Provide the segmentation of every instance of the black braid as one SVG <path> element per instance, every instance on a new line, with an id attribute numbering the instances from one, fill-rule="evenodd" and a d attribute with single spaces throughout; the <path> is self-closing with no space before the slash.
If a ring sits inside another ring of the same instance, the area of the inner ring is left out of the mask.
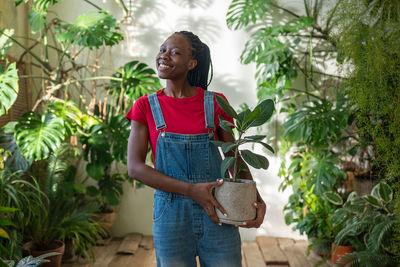
<path id="1" fill-rule="evenodd" d="M 206 90 L 208 86 L 211 82 L 213 75 L 213 68 L 210 53 L 209 47 L 200 40 L 199 37 L 191 32 L 185 31 L 181 31 L 179 32 L 175 32 L 175 34 L 182 34 L 188 39 L 191 44 L 192 48 L 192 57 L 197 60 L 197 65 L 195 68 L 188 72 L 188 80 L 190 85 L 200 87 Z M 210 68 L 211 66 L 211 76 L 208 82 L 208 77 Z"/>

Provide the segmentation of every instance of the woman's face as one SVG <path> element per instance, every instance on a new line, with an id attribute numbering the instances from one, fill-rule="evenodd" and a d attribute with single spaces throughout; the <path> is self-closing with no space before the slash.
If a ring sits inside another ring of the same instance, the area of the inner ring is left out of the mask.
<path id="1" fill-rule="evenodd" d="M 187 73 L 197 65 L 197 61 L 194 59 L 192 59 L 192 48 L 189 41 L 186 38 L 186 37 L 180 34 L 173 34 L 160 46 L 160 50 L 156 57 L 156 65 L 159 77 L 163 79 L 178 80 L 187 78 Z"/>

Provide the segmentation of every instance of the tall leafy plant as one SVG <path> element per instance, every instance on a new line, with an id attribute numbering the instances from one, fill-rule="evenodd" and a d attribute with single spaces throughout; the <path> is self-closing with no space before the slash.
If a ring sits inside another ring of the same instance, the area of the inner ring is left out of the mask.
<path id="1" fill-rule="evenodd" d="M 400 44 L 400 3 L 396 1 L 343 1 L 339 7 L 336 20 L 339 30 L 333 37 L 342 56 L 343 66 L 352 66 L 345 71 L 349 78 L 346 82 L 346 86 L 349 90 L 351 99 L 358 109 L 358 116 L 357 125 L 361 138 L 372 155 L 370 164 L 370 168 L 373 176 L 385 179 L 389 185 L 393 187 L 396 203 L 400 203 L 400 160 L 398 155 L 400 150 L 400 109 L 398 104 L 400 100 L 400 52 L 398 48 Z M 400 244 L 400 224 L 396 225 L 394 233 L 388 238 L 393 238 L 395 244 Z M 400 246 L 397 245 L 396 255 L 400 260 Z M 400 218 L 400 204 L 398 204 L 396 216 Z"/>
<path id="2" fill-rule="evenodd" d="M 290 186 L 293 192 L 286 207 L 286 224 L 294 224 L 294 228 L 306 233 L 310 239 L 323 239 L 330 243 L 333 239 L 333 230 L 329 214 L 337 208 L 323 198 L 323 193 L 327 191 L 342 192 L 345 176 L 343 162 L 348 156 L 356 135 L 352 126 L 353 107 L 349 101 L 347 94 L 340 91 L 343 78 L 338 73 L 326 72 L 330 62 L 335 62 L 338 56 L 336 42 L 330 36 L 335 26 L 333 19 L 340 1 L 334 1 L 326 9 L 321 1 L 304 1 L 304 15 L 277 1 L 233 0 L 227 14 L 227 25 L 233 29 L 248 28 L 252 33 L 244 48 L 240 58 L 243 64 L 255 63 L 257 68 L 256 77 L 259 100 L 273 95 L 278 101 L 278 112 L 285 117 L 280 149 L 283 160 L 279 175 L 284 179 L 280 187 L 283 191 Z M 272 17 L 278 10 L 282 16 L 278 23 L 273 23 Z M 290 156 L 289 161 L 284 160 L 287 152 Z M 299 87 L 300 81 L 303 81 L 304 86 Z"/>

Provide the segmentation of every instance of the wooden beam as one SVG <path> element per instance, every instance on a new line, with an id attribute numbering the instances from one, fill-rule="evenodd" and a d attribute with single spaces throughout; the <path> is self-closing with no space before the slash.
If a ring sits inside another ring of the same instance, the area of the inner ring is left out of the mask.
<path id="1" fill-rule="evenodd" d="M 254 241 L 243 241 L 242 246 L 242 248 L 244 252 L 244 256 L 246 260 L 247 264 L 247 266 L 256 267 L 265 267 L 266 265 L 263 258 L 262 254 L 256 242 Z"/>
<path id="2" fill-rule="evenodd" d="M 127 235 L 126 235 L 120 245 L 117 251 L 117 253 L 122 254 L 135 254 L 136 250 L 138 249 L 139 245 L 142 240 L 143 236 L 141 234 L 135 233 L 131 233 Z"/>
<path id="3" fill-rule="evenodd" d="M 274 237 L 270 237 L 261 236 L 257 237 L 256 236 L 256 241 L 262 253 L 264 260 L 267 265 L 283 265 L 288 264 L 288 259 L 279 246 L 278 240 Z"/>

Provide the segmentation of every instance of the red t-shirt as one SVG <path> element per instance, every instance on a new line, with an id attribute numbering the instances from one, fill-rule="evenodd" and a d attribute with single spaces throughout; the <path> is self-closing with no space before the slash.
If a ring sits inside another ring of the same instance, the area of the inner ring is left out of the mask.
<path id="1" fill-rule="evenodd" d="M 163 92 L 164 89 L 158 90 L 157 95 L 166 125 L 165 131 L 168 132 L 182 134 L 195 134 L 208 133 L 208 130 L 205 125 L 204 102 L 204 91 L 201 87 L 196 87 L 197 92 L 194 96 L 183 98 L 177 98 L 166 96 Z M 147 94 L 146 95 L 136 100 L 133 106 L 125 117 L 129 120 L 133 120 L 141 123 L 147 125 L 149 132 L 149 138 L 154 160 L 155 160 L 156 150 L 156 146 L 159 132 L 156 129 Z M 216 128 L 219 128 L 219 116 L 233 123 L 233 119 L 222 110 L 217 103 L 214 95 L 214 121 Z M 215 93 L 225 98 L 221 93 Z M 218 141 L 218 137 L 214 131 L 215 137 Z"/>

